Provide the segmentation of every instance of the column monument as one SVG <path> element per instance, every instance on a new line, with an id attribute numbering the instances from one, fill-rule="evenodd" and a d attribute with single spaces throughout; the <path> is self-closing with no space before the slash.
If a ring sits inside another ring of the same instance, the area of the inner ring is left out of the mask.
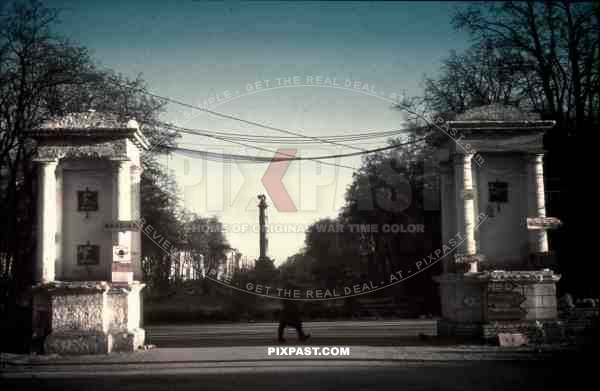
<path id="1" fill-rule="evenodd" d="M 263 194 L 258 195 L 259 202 L 258 206 L 259 208 L 259 225 L 260 229 L 259 234 L 259 247 L 260 251 L 259 256 L 259 260 L 264 261 L 269 259 L 267 255 L 268 242 L 267 235 L 266 217 L 265 212 L 268 206 L 266 202 L 266 196 Z"/>

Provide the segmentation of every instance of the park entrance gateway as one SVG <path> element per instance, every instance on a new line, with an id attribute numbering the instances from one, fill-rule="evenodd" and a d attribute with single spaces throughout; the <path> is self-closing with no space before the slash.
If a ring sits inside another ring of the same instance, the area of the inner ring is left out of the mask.
<path id="1" fill-rule="evenodd" d="M 35 160 L 38 164 L 38 210 L 36 272 L 33 290 L 34 322 L 34 337 L 45 338 L 44 349 L 46 353 L 77 354 L 135 350 L 144 344 L 145 335 L 140 326 L 141 307 L 140 292 L 145 285 L 140 282 L 141 234 L 132 220 L 140 213 L 141 152 L 149 147 L 135 120 L 123 120 L 114 115 L 91 112 L 77 113 L 48 121 L 30 133 L 38 144 Z"/>
<path id="2" fill-rule="evenodd" d="M 34 335 L 45 338 L 45 353 L 77 354 L 135 350 L 144 344 L 145 334 L 140 326 L 141 308 L 141 233 L 133 220 L 140 215 L 140 194 L 141 153 L 149 147 L 135 120 L 121 120 L 117 115 L 89 112 L 72 114 L 49 121 L 30 133 L 39 145 L 35 159 L 39 166 L 38 238 L 34 295 Z M 442 246 L 457 248 L 443 259 L 443 274 L 435 278 L 440 286 L 442 318 L 439 329 L 441 334 L 482 336 L 492 338 L 503 332 L 533 333 L 541 325 L 557 325 L 556 282 L 561 278 L 550 269 L 547 230 L 561 223 L 546 216 L 542 159 L 543 134 L 555 124 L 551 121 L 543 121 L 512 109 L 490 106 L 464 113 L 447 123 L 462 140 L 457 141 L 440 133 L 439 149 L 441 165 Z M 264 230 L 264 198 L 261 198 L 261 261 L 266 259 L 266 236 Z"/>

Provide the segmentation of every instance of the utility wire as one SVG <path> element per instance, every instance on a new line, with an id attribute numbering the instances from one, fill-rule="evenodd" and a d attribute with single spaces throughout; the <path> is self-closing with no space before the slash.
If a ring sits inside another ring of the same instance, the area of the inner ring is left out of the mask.
<path id="1" fill-rule="evenodd" d="M 364 150 L 359 152 L 311 157 L 297 157 L 270 149 L 231 140 L 227 140 L 219 136 L 213 135 L 193 129 L 185 128 L 165 123 L 160 123 L 164 126 L 179 133 L 185 133 L 199 135 L 220 140 L 247 147 L 253 149 L 265 151 L 286 156 L 277 158 L 267 158 L 253 157 L 248 155 L 222 154 L 209 153 L 208 151 L 201 151 L 193 149 L 163 145 L 160 147 L 169 150 L 180 151 L 193 154 L 196 153 L 214 158 L 218 156 L 239 160 L 246 160 L 264 163 L 283 161 L 304 160 L 316 161 L 324 164 L 356 170 L 354 167 L 336 163 L 325 162 L 321 160 L 357 156 L 376 153 L 399 148 L 400 147 L 417 143 L 425 140 L 425 137 L 406 142 L 369 150 Z"/>
<path id="2" fill-rule="evenodd" d="M 299 133 L 244 119 L 225 114 L 206 108 L 200 107 L 172 98 L 163 96 L 150 92 L 143 88 L 136 88 L 119 83 L 115 81 L 109 81 L 118 86 L 131 89 L 164 101 L 177 104 L 186 107 L 207 112 L 219 117 L 233 120 L 271 130 L 299 137 L 311 139 L 322 143 L 326 143 L 336 145 L 361 151 L 361 153 L 349 154 L 343 154 L 349 156 L 353 156 L 378 152 L 393 149 L 406 144 L 400 144 L 385 147 L 369 151 L 361 148 L 343 144 L 333 141 L 324 140 L 313 136 L 306 136 Z M 253 149 L 262 150 L 277 154 L 278 152 L 272 150 L 230 140 L 225 137 L 221 137 L 201 132 L 193 133 L 233 143 Z M 310 159 L 324 164 L 356 170 L 354 167 L 321 161 L 318 157 Z M 188 131 L 189 132 L 195 130 L 183 128 L 171 124 L 161 123 L 171 129 L 178 128 L 180 132 Z M 272 159 L 269 161 L 274 161 L 295 160 L 294 156 L 279 152 L 280 153 L 290 159 Z M 174 147 L 162 146 L 167 149 L 174 149 Z M 414 143 L 418 140 L 411 140 L 408 144 Z M 255 159 L 249 156 L 245 157 L 255 161 Z M 187 152 L 199 152 L 188 149 Z M 298 160 L 307 160 L 309 159 L 296 158 Z M 426 138 L 422 138 L 420 141 Z"/>
<path id="3" fill-rule="evenodd" d="M 108 81 L 123 88 L 128 88 L 140 92 L 149 96 L 186 107 L 206 112 L 222 118 L 229 119 L 275 131 L 299 137 L 308 138 L 320 142 L 344 147 L 357 150 L 363 151 L 365 150 L 361 148 L 332 141 L 325 140 L 318 137 L 304 135 L 299 133 L 253 121 L 218 112 L 207 108 L 197 106 L 172 98 L 163 96 L 150 92 L 143 88 L 136 88 L 119 83 L 113 80 Z"/>
<path id="4" fill-rule="evenodd" d="M 267 160 L 270 161 L 289 161 L 294 160 L 294 155 L 290 155 L 282 152 L 280 152 L 270 149 L 231 140 L 228 140 L 224 138 L 203 132 L 199 132 L 192 129 L 188 129 L 180 127 L 165 123 L 164 126 L 168 127 L 178 132 L 185 133 L 195 134 L 228 142 L 249 148 L 259 150 L 266 151 L 271 153 L 283 155 L 289 158 L 282 160 L 274 158 Z M 347 168 L 352 170 L 356 170 L 355 168 L 350 166 L 321 161 L 322 160 L 312 159 L 323 164 L 332 166 L 337 167 L 342 167 Z M 197 152 L 196 150 L 165 146 L 166 149 L 178 149 L 190 153 Z M 257 160 L 247 155 L 245 155 L 246 160 Z"/>

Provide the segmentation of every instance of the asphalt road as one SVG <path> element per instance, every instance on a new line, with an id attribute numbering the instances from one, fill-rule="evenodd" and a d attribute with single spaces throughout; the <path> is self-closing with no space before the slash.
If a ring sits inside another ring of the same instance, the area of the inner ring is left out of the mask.
<path id="1" fill-rule="evenodd" d="M 382 321 L 346 321 L 324 322 L 308 322 L 303 325 L 306 332 L 311 334 L 310 344 L 334 345 L 365 345 L 386 346 L 410 343 L 432 343 L 432 337 L 437 335 L 436 321 L 430 319 L 424 320 L 416 319 L 414 320 Z M 159 347 L 199 347 L 222 346 L 251 346 L 272 345 L 276 342 L 278 325 L 275 321 L 268 323 L 240 323 L 232 324 L 144 326 L 146 333 L 146 343 L 155 345 Z M 287 328 L 285 338 L 291 343 L 295 343 L 297 339 L 295 330 Z"/>
<path id="2" fill-rule="evenodd" d="M 554 362 L 518 362 L 485 362 L 415 363 L 405 363 L 388 367 L 352 367 L 328 368 L 306 367 L 296 368 L 292 367 L 269 370 L 255 370 L 215 373 L 200 375 L 162 375 L 92 378 L 0 380 L 0 385 L 3 390 L 54 390 L 58 391 L 81 390 L 91 391 L 98 390 L 138 390 L 142 391 L 167 390 L 244 390 L 248 391 L 281 390 L 289 391 L 324 390 L 401 390 L 405 391 L 420 390 L 525 390 L 529 391 L 557 389 L 564 389 L 567 383 L 573 384 L 570 376 Z"/>

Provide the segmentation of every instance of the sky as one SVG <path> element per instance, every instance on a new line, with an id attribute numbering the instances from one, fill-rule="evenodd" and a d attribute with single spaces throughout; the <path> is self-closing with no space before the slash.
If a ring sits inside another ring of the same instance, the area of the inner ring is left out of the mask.
<path id="1" fill-rule="evenodd" d="M 58 31 L 88 49 L 99 64 L 132 78 L 141 74 L 151 92 L 192 104 L 210 104 L 212 109 L 221 113 L 313 137 L 322 137 L 398 129 L 404 126 L 404 112 L 394 107 L 394 96 L 421 96 L 424 75 L 434 76 L 450 50 L 464 50 L 469 43 L 466 33 L 454 30 L 451 24 L 452 12 L 464 5 L 450 2 L 281 2 L 109 1 L 46 1 L 49 6 L 62 9 Z M 259 253 L 256 199 L 258 193 L 267 194 L 269 234 L 268 255 L 278 264 L 301 249 L 307 225 L 323 217 L 334 217 L 344 202 L 344 193 L 361 161 L 359 157 L 331 160 L 337 167 L 317 162 L 293 162 L 285 172 L 282 181 L 296 211 L 276 206 L 273 198 L 283 197 L 280 192 L 268 192 L 261 180 L 269 168 L 268 164 L 206 161 L 195 155 L 174 153 L 160 158 L 165 167 L 177 179 L 182 207 L 204 216 L 217 216 L 223 223 L 229 243 L 253 260 Z M 335 145 L 314 141 L 300 145 L 266 143 L 256 144 L 262 151 L 198 135 L 183 135 L 179 140 L 181 147 L 218 153 L 273 157 L 276 149 L 295 150 L 296 156 L 318 156 L 352 152 L 386 145 L 385 139 Z M 265 136 L 290 136 L 279 132 L 170 104 L 160 118 L 187 128 Z"/>

